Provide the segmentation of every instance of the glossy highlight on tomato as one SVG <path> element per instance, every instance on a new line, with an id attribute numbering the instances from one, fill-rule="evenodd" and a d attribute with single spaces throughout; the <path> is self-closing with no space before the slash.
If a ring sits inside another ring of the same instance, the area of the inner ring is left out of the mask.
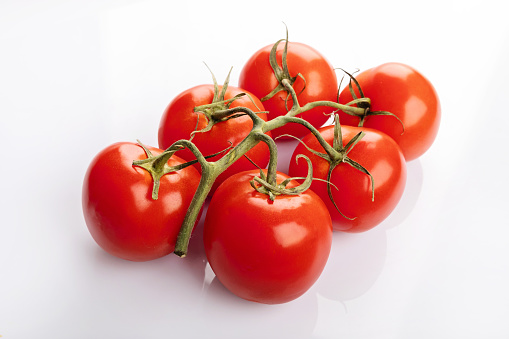
<path id="1" fill-rule="evenodd" d="M 299 104 L 302 106 L 309 102 L 321 100 L 336 101 L 338 86 L 335 70 L 328 60 L 319 52 L 306 44 L 295 42 L 288 42 L 287 64 L 290 75 L 297 78 L 293 86 L 298 96 Z M 239 77 L 239 86 L 251 92 L 260 98 L 264 97 L 279 85 L 269 61 L 269 56 L 273 45 L 268 45 L 254 53 L 244 66 Z M 265 109 L 269 111 L 269 120 L 273 119 L 278 116 L 285 115 L 294 103 L 286 91 L 280 91 L 271 98 L 263 102 Z M 333 108 L 321 107 L 316 107 L 297 116 L 306 120 L 315 127 L 321 127 L 328 119 L 327 114 L 332 112 Z M 307 134 L 309 130 L 299 124 L 291 123 L 272 131 L 273 138 L 285 134 L 289 134 L 299 138 Z M 280 43 L 277 48 L 276 59 L 281 67 L 284 43 Z M 298 76 L 297 76 L 299 72 L 305 80 Z"/>
<path id="2" fill-rule="evenodd" d="M 367 231 L 381 223 L 395 208 L 402 196 L 406 182 L 406 162 L 400 149 L 394 141 L 384 133 L 372 129 L 349 126 L 341 126 L 343 142 L 345 145 L 358 133 L 362 131 L 366 134 L 348 153 L 348 157 L 361 165 L 370 172 L 374 180 L 374 200 L 372 200 L 372 183 L 369 176 L 346 163 L 340 163 L 333 170 L 330 181 L 332 184 L 331 189 L 333 198 L 341 213 L 337 210 L 329 197 L 326 183 L 321 181 L 313 181 L 311 188 L 325 203 L 331 215 L 334 230 L 355 233 Z M 326 180 L 329 169 L 329 162 L 309 151 L 303 144 L 299 144 L 293 153 L 289 169 L 289 176 L 304 176 L 307 171 L 307 166 L 301 162 L 296 162 L 296 155 L 301 154 L 308 156 L 313 165 L 313 177 Z M 302 142 L 315 151 L 323 153 L 323 149 L 314 136 L 310 134 L 303 138 Z M 334 126 L 327 126 L 318 130 L 327 143 L 333 146 Z"/>
<path id="3" fill-rule="evenodd" d="M 165 110 L 160 122 L 158 134 L 159 147 L 164 150 L 177 141 L 183 139 L 190 139 L 193 132 L 204 129 L 208 123 L 206 115 L 200 112 L 194 112 L 195 107 L 211 104 L 214 97 L 214 86 L 210 84 L 196 86 L 182 92 L 171 101 Z M 217 123 L 208 131 L 201 133 L 195 133 L 192 141 L 205 156 L 212 155 L 237 145 L 249 134 L 253 125 L 251 118 L 246 115 L 238 117 Z M 270 154 L 267 147 L 264 143 L 260 143 L 247 152 L 245 157 L 240 158 L 227 169 L 219 175 L 212 188 L 211 193 L 215 191 L 222 181 L 235 173 L 256 168 L 250 160 L 263 169 L 267 166 Z M 232 86 L 228 86 L 223 99 L 228 100 L 242 93 L 248 94 L 237 99 L 231 104 L 230 108 L 245 106 L 255 112 L 264 112 L 264 106 L 256 96 L 246 90 Z M 197 160 L 191 151 L 186 149 L 178 152 L 178 156 L 188 161 Z M 220 159 L 224 153 L 207 160 L 212 161 Z M 263 119 L 267 120 L 267 113 L 256 114 Z M 200 165 L 196 163 L 195 168 L 201 171 Z M 218 85 L 219 92 L 223 87 Z M 267 135 L 271 135 L 269 131 Z"/>
<path id="4" fill-rule="evenodd" d="M 136 143 L 120 142 L 107 147 L 97 154 L 89 166 L 84 179 L 82 194 L 82 205 L 86 224 L 93 238 L 102 249 L 114 256 L 131 261 L 146 261 L 156 259 L 173 252 L 177 236 L 189 205 L 200 180 L 200 176 L 196 169 L 192 166 L 165 175 L 161 178 L 158 199 L 152 200 L 153 179 L 145 169 L 133 165 L 133 160 L 147 159 L 144 149 Z M 185 162 L 174 154 L 168 161 L 168 165 L 173 166 Z M 149 147 L 150 151 L 155 155 L 162 153 L 160 149 Z"/>
<path id="5" fill-rule="evenodd" d="M 387 134 L 396 141 L 402 150 L 406 160 L 410 161 L 419 157 L 431 147 L 437 135 L 441 118 L 441 108 L 439 98 L 431 82 L 415 69 L 402 63 L 386 63 L 379 66 L 366 70 L 355 76 L 365 96 L 371 99 L 370 111 L 387 111 L 394 114 L 400 119 L 401 123 L 395 118 L 387 115 L 374 115 L 366 117 L 363 126 L 379 130 Z M 359 118 L 340 111 L 341 124 L 355 126 L 359 125 Z M 353 100 L 352 96 L 347 85 L 342 91 L 339 97 L 339 102 L 345 104 Z M 360 95 L 358 89 L 353 85 L 356 95 Z"/>
<path id="6" fill-rule="evenodd" d="M 206 255 L 211 267 L 222 284 L 235 295 L 248 300 L 268 304 L 284 303 L 296 299 L 307 291 L 319 277 L 329 256 L 332 240 L 332 228 L 330 216 L 326 207 L 319 197 L 310 190 L 296 196 L 284 195 L 276 196 L 275 201 L 271 201 L 268 195 L 257 192 L 248 182 L 260 174 L 258 170 L 239 173 L 229 178 L 217 189 L 210 202 L 204 225 L 204 242 Z M 288 178 L 284 173 L 278 173 L 277 182 L 279 183 Z M 297 181 L 291 181 L 288 188 L 298 185 Z"/>

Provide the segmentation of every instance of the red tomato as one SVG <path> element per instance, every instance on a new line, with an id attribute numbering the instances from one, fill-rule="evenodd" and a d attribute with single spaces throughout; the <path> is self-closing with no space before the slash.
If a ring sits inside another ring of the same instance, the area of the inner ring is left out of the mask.
<path id="1" fill-rule="evenodd" d="M 160 122 L 159 131 L 159 148 L 166 149 L 176 141 L 183 139 L 189 139 L 193 131 L 204 129 L 207 125 L 208 121 L 204 113 L 194 112 L 195 107 L 212 103 L 214 95 L 214 85 L 200 85 L 186 90 L 173 99 L 166 109 Z M 205 156 L 214 154 L 240 143 L 251 131 L 253 124 L 249 116 L 245 115 L 236 118 L 223 121 L 214 125 L 211 130 L 201 133 L 196 133 L 192 141 Z M 248 93 L 254 101 L 252 102 L 247 95 L 237 99 L 231 104 L 230 108 L 244 106 L 255 112 L 263 111 L 264 107 L 257 97 L 243 89 L 228 85 L 224 99 L 228 100 L 241 93 Z M 216 179 L 210 194 L 229 176 L 242 171 L 256 168 L 246 157 L 241 157 Z M 267 166 L 269 159 L 269 149 L 264 143 L 260 143 L 247 152 L 246 156 L 262 168 Z M 188 149 L 179 151 L 178 156 L 188 161 L 197 159 Z M 266 121 L 267 113 L 261 113 L 257 115 Z M 219 159 L 225 154 L 221 154 L 208 160 L 214 161 Z M 200 164 L 194 166 L 201 172 Z M 218 86 L 220 92 L 223 86 Z"/>
<path id="2" fill-rule="evenodd" d="M 400 146 L 407 161 L 418 158 L 427 151 L 432 144 L 438 132 L 441 116 L 441 109 L 438 96 L 432 84 L 420 73 L 411 67 L 400 63 L 387 63 L 362 72 L 355 77 L 366 97 L 371 99 L 370 111 L 387 111 L 396 115 L 401 121 L 403 125 L 394 117 L 382 115 L 376 115 L 368 116 L 365 120 L 363 126 L 380 130 L 392 137 Z M 341 125 L 359 126 L 359 118 L 340 112 Z M 340 94 L 339 102 L 345 104 L 352 100 L 352 96 L 347 86 Z M 353 83 L 356 95 L 360 96 L 357 89 Z"/>
<path id="3" fill-rule="evenodd" d="M 406 165 L 404 157 L 396 143 L 384 133 L 371 129 L 348 126 L 341 127 L 344 146 L 360 131 L 364 131 L 364 137 L 351 148 L 348 157 L 361 165 L 370 172 L 374 180 L 374 200 L 372 200 L 372 183 L 369 176 L 346 163 L 339 163 L 333 170 L 330 181 L 335 186 L 331 186 L 333 198 L 341 213 L 339 213 L 329 197 L 326 183 L 319 181 L 313 181 L 311 189 L 320 196 L 327 206 L 332 218 L 334 230 L 349 232 L 361 232 L 366 231 L 374 227 L 384 220 L 393 210 L 402 196 L 406 182 Z M 329 162 L 311 152 L 303 145 L 299 143 L 293 154 L 289 169 L 290 176 L 305 176 L 307 172 L 307 166 L 301 161 L 296 163 L 295 159 L 298 154 L 303 154 L 309 157 L 313 165 L 313 177 L 326 180 L 329 170 Z M 310 134 L 301 140 L 313 150 L 324 153 L 323 149 L 314 136 Z M 334 126 L 328 126 L 319 129 L 320 133 L 329 144 L 333 146 Z M 344 216 L 354 219 L 349 220 Z"/>
<path id="4" fill-rule="evenodd" d="M 276 196 L 275 201 L 271 201 L 268 196 L 253 189 L 249 182 L 255 176 L 259 175 L 259 171 L 255 170 L 236 174 L 228 179 L 217 189 L 210 202 L 204 225 L 204 236 L 205 252 L 212 269 L 224 286 L 237 296 L 252 301 L 269 304 L 288 302 L 304 294 L 314 283 L 322 272 L 330 252 L 332 239 L 332 229 L 331 220 L 326 207 L 319 197 L 310 190 L 296 196 L 284 195 Z M 277 182 L 279 183 L 288 178 L 286 174 L 278 173 Z M 287 188 L 298 185 L 296 181 L 291 181 Z"/>
<path id="5" fill-rule="evenodd" d="M 90 233 L 99 246 L 109 253 L 117 257 L 133 261 L 146 261 L 158 258 L 173 252 L 177 236 L 189 205 L 200 180 L 200 175 L 193 166 L 164 175 L 160 181 L 159 196 L 157 200 L 152 199 L 153 180 L 149 172 L 142 168 L 132 165 L 133 160 L 147 159 L 147 157 L 142 147 L 134 143 L 122 142 L 111 145 L 100 152 L 92 161 L 86 173 L 83 186 L 82 201 L 84 217 Z M 180 164 L 183 160 L 174 155 L 167 161 L 170 166 Z M 161 150 L 149 147 L 154 155 L 161 154 Z"/>
<path id="6" fill-rule="evenodd" d="M 302 106 L 309 102 L 321 100 L 336 101 L 338 85 L 335 71 L 333 67 L 324 56 L 310 46 L 295 42 L 288 42 L 287 66 L 291 77 L 297 76 L 293 87 L 298 95 L 299 104 Z M 260 98 L 266 97 L 279 84 L 269 62 L 269 56 L 273 45 L 268 45 L 255 53 L 247 62 L 240 73 L 239 86 L 253 93 Z M 273 119 L 278 116 L 285 115 L 294 103 L 285 91 L 280 91 L 271 98 L 263 102 L 265 109 L 269 111 L 269 119 Z M 331 113 L 334 109 L 326 107 L 318 107 L 298 115 L 316 127 L 321 127 L 329 118 L 323 113 Z M 309 133 L 308 129 L 298 124 L 291 123 L 272 131 L 274 137 L 284 134 L 290 134 L 299 138 Z M 284 43 L 279 43 L 276 55 L 277 63 L 282 67 L 282 56 L 284 48 Z M 305 80 L 296 75 L 301 73 Z"/>

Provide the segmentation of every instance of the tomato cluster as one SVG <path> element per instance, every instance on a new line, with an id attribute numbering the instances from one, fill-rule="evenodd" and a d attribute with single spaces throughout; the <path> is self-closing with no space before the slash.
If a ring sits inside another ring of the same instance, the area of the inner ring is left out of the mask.
<path id="1" fill-rule="evenodd" d="M 245 64 L 240 74 L 239 87 L 229 86 L 229 75 L 222 87 L 215 82 L 187 89 L 174 97 L 164 111 L 158 131 L 159 149 L 139 143 L 121 142 L 105 148 L 92 161 L 85 176 L 82 199 L 85 221 L 92 236 L 99 246 L 112 255 L 131 261 L 147 261 L 173 253 L 186 256 L 188 242 L 208 197 L 209 204 L 204 222 L 203 237 L 206 257 L 218 279 L 231 292 L 244 299 L 269 304 L 289 302 L 305 293 L 319 277 L 329 257 L 333 231 L 364 232 L 380 224 L 395 208 L 402 196 L 406 181 L 406 162 L 420 157 L 433 143 L 440 123 L 440 103 L 432 84 L 415 69 L 401 63 L 386 63 L 355 75 L 334 68 L 324 56 L 308 45 L 291 42 L 287 38 L 260 49 Z M 286 174 L 277 171 L 277 141 L 278 137 L 299 139 Z M 348 85 L 339 92 L 336 71 L 349 80 Z M 323 126 L 332 116 L 335 124 Z"/>

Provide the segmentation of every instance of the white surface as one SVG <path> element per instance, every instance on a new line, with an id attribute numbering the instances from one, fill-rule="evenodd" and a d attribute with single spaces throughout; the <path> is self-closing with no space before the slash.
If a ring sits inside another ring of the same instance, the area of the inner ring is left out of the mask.
<path id="1" fill-rule="evenodd" d="M 23 1 L 0 1 L 0 132 L 3 148 L 1 173 L 0 284 L 0 335 L 2 339 L 39 338 L 389 338 L 509 338 L 509 235 L 508 132 L 509 23 L 499 1 L 437 1 L 371 1 L 289 2 L 259 1 L 255 3 L 211 1 Z M 113 258 L 98 248 L 86 229 L 81 210 L 81 183 L 89 162 L 98 151 L 113 142 L 139 140 L 156 146 L 158 122 L 165 106 L 180 91 L 211 80 L 203 61 L 207 62 L 221 82 L 233 65 L 232 85 L 245 61 L 256 50 L 285 36 L 283 21 L 289 26 L 290 40 L 308 43 L 326 55 L 336 67 L 365 69 L 387 61 L 401 61 L 417 68 L 433 82 L 441 98 L 443 114 L 439 135 L 433 147 L 420 159 L 409 163 L 408 185 L 400 205 L 389 219 L 372 231 L 357 235 L 335 234 L 331 258 L 321 279 L 307 294 L 292 303 L 276 306 L 256 305 L 234 297 L 218 284 L 206 263 L 199 236 L 192 241 L 190 256 L 183 260 L 172 255 L 149 263 L 133 263 Z"/>

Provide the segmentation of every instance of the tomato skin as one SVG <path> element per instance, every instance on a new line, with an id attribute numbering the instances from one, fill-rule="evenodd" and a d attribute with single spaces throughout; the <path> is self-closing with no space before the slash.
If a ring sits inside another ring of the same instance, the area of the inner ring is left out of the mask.
<path id="1" fill-rule="evenodd" d="M 148 158 L 140 145 L 127 142 L 120 142 L 107 147 L 97 154 L 89 166 L 84 179 L 82 195 L 82 207 L 87 226 L 93 238 L 101 248 L 112 255 L 124 259 L 134 261 L 146 261 L 158 258 L 173 252 L 177 236 L 189 205 L 200 180 L 200 175 L 193 166 L 162 176 L 157 201 L 152 199 L 153 180 L 149 172 L 131 164 L 134 161 Z M 174 155 L 168 161 L 169 166 L 185 162 Z M 161 154 L 161 150 L 149 147 L 153 155 Z"/>
<path id="2" fill-rule="evenodd" d="M 332 172 L 331 181 L 337 188 L 331 187 L 334 200 L 342 213 L 353 220 L 343 217 L 335 208 L 328 195 L 326 183 L 319 181 L 313 181 L 311 188 L 326 204 L 331 215 L 334 230 L 354 233 L 367 231 L 380 223 L 391 213 L 398 203 L 403 193 L 406 182 L 406 162 L 400 149 L 394 141 L 384 133 L 372 129 L 347 126 L 341 126 L 344 146 L 360 131 L 365 131 L 365 136 L 348 152 L 348 157 L 361 165 L 370 172 L 373 177 L 375 186 L 374 193 L 374 201 L 372 201 L 372 189 L 370 177 L 346 163 L 339 163 Z M 289 169 L 289 176 L 304 176 L 307 172 L 307 167 L 302 161 L 296 162 L 295 159 L 298 154 L 303 154 L 309 157 L 313 165 L 313 177 L 326 180 L 329 169 L 329 162 L 313 154 L 300 143 L 293 153 Z M 312 149 L 324 153 L 323 149 L 314 136 L 310 134 L 301 140 Z M 319 129 L 320 133 L 329 144 L 333 146 L 334 126 L 328 126 Z"/>
<path id="3" fill-rule="evenodd" d="M 208 120 L 203 113 L 194 112 L 195 107 L 212 103 L 214 95 L 214 86 L 210 84 L 199 85 L 184 91 L 174 98 L 166 108 L 161 119 L 158 134 L 159 148 L 166 149 L 176 141 L 183 139 L 189 139 L 193 131 L 205 128 Z M 253 124 L 250 117 L 246 115 L 215 124 L 210 131 L 202 133 L 196 133 L 192 141 L 205 156 L 217 153 L 230 147 L 238 145 L 251 131 Z M 254 103 L 246 96 L 239 98 L 232 103 L 230 108 L 244 106 L 255 112 L 264 111 L 264 106 L 256 96 L 243 89 L 229 85 L 223 99 L 228 100 L 241 93 L 246 93 L 250 95 Z M 256 168 L 246 157 L 241 157 L 224 172 L 219 175 L 211 190 L 211 195 L 223 180 L 234 174 L 246 170 Z M 248 157 L 262 168 L 267 166 L 270 155 L 268 148 L 264 143 L 260 143 L 246 153 Z M 190 151 L 186 149 L 178 152 L 178 156 L 188 161 L 197 159 Z M 208 159 L 210 161 L 218 161 L 224 154 Z M 262 119 L 267 120 L 267 113 L 258 113 Z M 200 165 L 196 164 L 195 168 L 201 173 Z M 223 86 L 218 86 L 220 92 Z"/>
<path id="4" fill-rule="evenodd" d="M 388 116 L 370 116 L 366 118 L 363 126 L 379 130 L 387 134 L 395 140 L 402 150 L 407 161 L 418 158 L 428 150 L 434 141 L 438 132 L 441 116 L 441 108 L 438 96 L 431 82 L 415 69 L 404 64 L 398 63 L 386 63 L 362 72 L 355 77 L 366 97 L 371 99 L 371 111 L 388 111 L 396 115 L 402 122 L 404 126 L 404 132 L 401 124 L 396 118 Z M 358 126 L 359 118 L 340 112 L 341 125 Z M 353 99 L 347 86 L 339 95 L 339 102 L 345 104 Z"/>
<path id="5" fill-rule="evenodd" d="M 300 72 L 306 81 L 298 77 L 293 86 L 298 96 L 299 104 L 302 106 L 309 102 L 321 100 L 336 101 L 337 97 L 338 84 L 336 74 L 333 67 L 325 57 L 313 48 L 305 44 L 296 42 L 288 42 L 288 48 L 287 63 L 290 75 L 295 76 Z M 244 66 L 239 77 L 239 86 L 246 89 L 259 97 L 263 98 L 279 85 L 269 62 L 269 56 L 273 45 L 269 45 L 254 53 Z M 271 98 L 263 102 L 265 109 L 269 111 L 269 121 L 278 116 L 285 115 L 294 103 L 285 90 L 281 91 Z M 323 113 L 331 113 L 334 109 L 326 107 L 317 107 L 297 116 L 309 121 L 314 127 L 321 127 L 329 118 Z M 308 129 L 298 124 L 291 123 L 272 131 L 273 138 L 285 134 L 290 134 L 299 138 L 309 133 Z M 277 62 L 281 66 L 284 43 L 279 43 L 276 55 Z M 288 96 L 287 106 L 284 104 Z M 305 88 L 302 92 L 305 83 Z"/>
<path id="6" fill-rule="evenodd" d="M 309 190 L 298 196 L 280 195 L 272 202 L 267 195 L 255 191 L 248 182 L 260 174 L 258 170 L 239 173 L 229 178 L 217 189 L 210 202 L 204 225 L 204 240 L 206 256 L 217 277 L 227 289 L 239 297 L 252 301 L 268 304 L 284 303 L 293 300 L 305 293 L 319 277 L 329 256 L 332 240 L 332 228 L 330 216 L 325 205 L 318 196 Z M 284 174 L 278 173 L 278 183 L 289 177 Z M 293 187 L 299 183 L 292 181 L 287 187 Z"/>

